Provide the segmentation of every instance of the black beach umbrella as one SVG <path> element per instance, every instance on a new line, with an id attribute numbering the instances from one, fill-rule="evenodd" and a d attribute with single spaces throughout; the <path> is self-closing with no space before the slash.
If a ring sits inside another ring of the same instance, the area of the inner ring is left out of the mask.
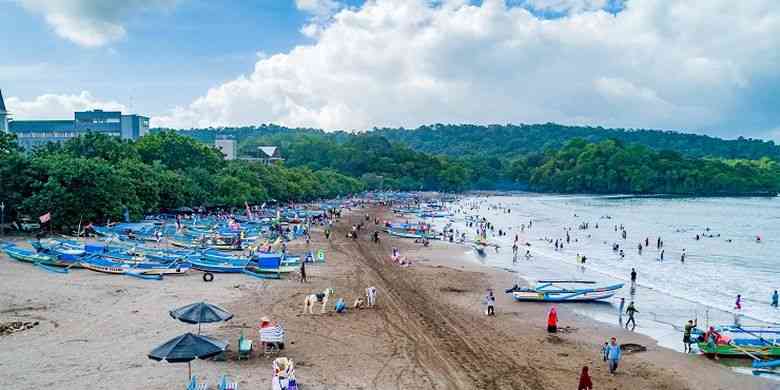
<path id="1" fill-rule="evenodd" d="M 206 359 L 217 355 L 225 351 L 228 344 L 205 336 L 187 333 L 170 340 L 159 346 L 150 352 L 148 358 L 159 361 L 166 361 L 172 363 L 188 363 L 188 369 L 189 379 L 191 376 L 191 361 L 195 359 Z"/>
<path id="2" fill-rule="evenodd" d="M 219 307 L 205 302 L 198 302 L 176 309 L 170 311 L 169 313 L 172 318 L 177 319 L 183 322 L 191 324 L 198 324 L 198 333 L 200 333 L 200 324 L 205 323 L 212 323 L 226 321 L 232 319 L 234 315 Z"/>

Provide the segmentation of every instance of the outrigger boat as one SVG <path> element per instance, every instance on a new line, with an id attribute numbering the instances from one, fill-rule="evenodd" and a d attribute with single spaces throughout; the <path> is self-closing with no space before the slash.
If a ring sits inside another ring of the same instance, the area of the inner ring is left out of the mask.
<path id="1" fill-rule="evenodd" d="M 701 352 L 710 357 L 716 355 L 720 357 L 745 358 L 754 358 L 753 368 L 767 368 L 780 367 L 780 360 L 773 360 L 765 361 L 760 359 L 780 359 L 780 327 L 754 327 L 727 325 L 714 327 L 717 341 L 714 346 L 709 344 L 707 332 L 698 332 L 697 344 Z"/>
<path id="2" fill-rule="evenodd" d="M 187 261 L 191 263 L 193 268 L 206 272 L 221 273 L 242 273 L 243 271 L 249 263 L 249 259 L 207 259 L 199 255 L 188 256 Z"/>
<path id="3" fill-rule="evenodd" d="M 12 244 L 9 244 L 2 246 L 2 251 L 11 258 L 18 261 L 29 263 L 40 266 L 57 267 L 72 267 L 78 265 L 78 262 L 57 256 L 58 255 L 40 253 L 22 248 Z"/>
<path id="4" fill-rule="evenodd" d="M 87 269 L 98 272 L 112 274 L 122 274 L 144 278 L 153 279 L 159 279 L 164 275 L 180 275 L 185 273 L 191 269 L 191 265 L 185 262 L 181 263 L 162 264 L 154 263 L 139 263 L 133 264 L 114 261 L 110 259 L 93 255 L 85 258 L 81 260 L 81 265 Z"/>
<path id="5" fill-rule="evenodd" d="M 534 288 L 526 288 L 515 286 L 506 290 L 506 293 L 511 293 L 514 300 L 519 301 L 542 302 L 590 302 L 602 300 L 609 298 L 616 294 L 624 285 L 623 283 L 601 287 L 595 287 L 596 281 L 556 280 L 539 280 Z"/>

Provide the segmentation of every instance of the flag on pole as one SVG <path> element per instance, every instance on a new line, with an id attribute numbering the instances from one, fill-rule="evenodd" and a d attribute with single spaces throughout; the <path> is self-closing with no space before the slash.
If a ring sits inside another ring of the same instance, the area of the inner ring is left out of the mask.
<path id="1" fill-rule="evenodd" d="M 51 220 L 51 216 L 50 212 L 45 213 L 47 214 L 42 215 L 39 217 L 39 221 L 42 223 L 46 223 L 50 221 Z"/>

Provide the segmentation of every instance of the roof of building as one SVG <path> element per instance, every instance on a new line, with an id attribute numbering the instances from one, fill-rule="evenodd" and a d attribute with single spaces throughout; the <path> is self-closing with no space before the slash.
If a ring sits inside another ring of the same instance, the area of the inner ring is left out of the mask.
<path id="1" fill-rule="evenodd" d="M 261 146 L 257 148 L 259 149 L 268 157 L 279 157 L 277 153 L 277 147 L 273 146 Z"/>
<path id="2" fill-rule="evenodd" d="M 9 123 L 9 131 L 16 133 L 47 132 L 56 131 L 74 131 L 74 120 L 15 120 L 10 122 Z"/>
<path id="3" fill-rule="evenodd" d="M 119 111 L 111 111 L 95 110 L 90 111 L 78 111 L 74 113 L 74 116 L 77 121 L 96 119 L 118 118 L 122 116 L 122 113 Z"/>
<path id="4" fill-rule="evenodd" d="M 0 112 L 7 112 L 7 111 L 2 94 L 2 90 L 0 90 Z"/>

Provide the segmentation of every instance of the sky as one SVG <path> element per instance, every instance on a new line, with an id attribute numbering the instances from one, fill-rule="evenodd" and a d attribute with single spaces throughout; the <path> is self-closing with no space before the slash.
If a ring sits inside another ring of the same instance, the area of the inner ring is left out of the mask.
<path id="1" fill-rule="evenodd" d="M 0 86 L 8 108 L 16 119 L 71 118 L 73 111 L 93 108 L 114 109 L 151 116 L 153 125 L 178 128 L 270 124 L 336 130 L 364 130 L 376 127 L 413 127 L 436 123 L 516 124 L 554 122 L 573 125 L 680 130 L 728 138 L 742 136 L 780 141 L 780 0 L 263 0 L 241 1 L 171 0 L 0 0 Z"/>

